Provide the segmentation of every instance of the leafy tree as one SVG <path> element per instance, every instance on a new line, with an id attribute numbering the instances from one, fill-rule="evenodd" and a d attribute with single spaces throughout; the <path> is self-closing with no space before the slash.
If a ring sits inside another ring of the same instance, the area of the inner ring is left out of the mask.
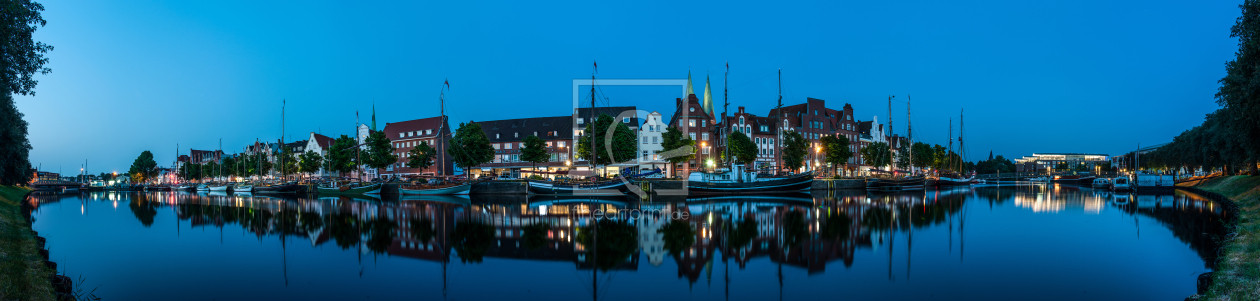
<path id="1" fill-rule="evenodd" d="M 914 155 L 910 163 L 914 166 L 920 168 L 932 167 L 935 162 L 935 155 L 932 146 L 928 144 L 920 142 L 914 142 L 910 148 Z"/>
<path id="2" fill-rule="evenodd" d="M 155 177 L 157 173 L 156 169 L 157 165 L 153 158 L 153 154 L 149 151 L 145 150 L 133 162 L 128 173 L 131 174 L 135 182 L 143 182 Z"/>
<path id="3" fill-rule="evenodd" d="M 4 61 L 4 68 L 0 68 L 0 85 L 4 86 L 0 94 L 0 146 L 0 185 L 24 185 L 31 179 L 30 172 L 29 153 L 32 148 L 27 137 L 29 124 L 23 119 L 24 115 L 16 109 L 12 94 L 33 95 L 37 81 L 32 78 L 35 73 L 48 74 L 51 70 L 43 66 L 49 61 L 43 55 L 54 48 L 52 46 L 32 40 L 33 34 L 38 28 L 46 24 L 40 13 L 43 9 L 42 5 L 33 1 L 5 1 L 0 11 L 4 11 L 4 21 L 0 22 L 0 31 L 3 35 L 0 39 L 0 61 Z"/>
<path id="4" fill-rule="evenodd" d="M 450 146 L 447 150 L 453 161 L 467 173 L 468 170 L 478 165 L 490 162 L 494 157 L 494 150 L 491 146 L 480 124 L 473 122 L 461 123 L 452 139 Z"/>
<path id="5" fill-rule="evenodd" d="M 596 159 L 592 161 L 597 165 L 605 165 L 617 162 L 623 162 L 635 159 L 637 148 L 637 134 L 632 131 L 623 123 L 615 122 L 612 116 L 601 114 L 593 123 L 589 123 L 585 130 L 586 135 L 578 141 L 578 146 L 576 153 L 578 158 L 589 160 L 592 152 L 591 141 L 592 134 L 596 143 L 595 152 Z M 608 132 L 610 127 L 614 128 L 611 141 L 608 142 Z"/>
<path id="6" fill-rule="evenodd" d="M 739 162 L 751 166 L 756 159 L 759 151 L 758 146 L 747 136 L 741 132 L 735 131 L 728 135 L 727 140 L 729 151 L 734 158 L 733 162 Z"/>
<path id="7" fill-rule="evenodd" d="M 243 161 L 246 158 L 239 156 L 223 156 L 221 170 L 215 169 L 215 177 L 221 176 L 228 177 L 248 174 L 244 169 Z"/>
<path id="8" fill-rule="evenodd" d="M 281 154 L 277 158 L 282 162 L 279 162 L 280 168 L 280 173 L 285 176 L 293 175 L 299 172 L 299 156 L 293 152 L 291 148 L 286 146 L 282 148 Z"/>
<path id="9" fill-rule="evenodd" d="M 808 153 L 808 142 L 801 133 L 793 131 L 788 131 L 783 136 L 784 146 L 782 150 L 782 156 L 783 164 L 790 170 L 799 170 L 805 162 L 805 157 Z"/>
<path id="10" fill-rule="evenodd" d="M 398 161 L 398 157 L 394 155 L 395 149 L 391 142 L 383 131 L 371 131 L 365 142 L 367 148 L 364 154 L 363 153 L 365 166 L 375 169 L 382 169 L 394 164 Z"/>
<path id="11" fill-rule="evenodd" d="M 1260 112 L 1260 1 L 1251 0 L 1239 5 L 1242 14 L 1231 28 L 1231 37 L 1238 38 L 1238 48 L 1235 59 L 1226 64 L 1226 76 L 1219 80 L 1220 86 L 1216 95 L 1217 103 L 1226 109 L 1222 117 L 1226 119 L 1224 124 L 1231 130 L 1222 134 L 1233 134 L 1232 143 L 1239 143 L 1243 152 L 1227 159 L 1248 167 L 1253 175 L 1257 173 L 1256 167 L 1260 154 L 1260 118 L 1255 118 Z"/>
<path id="12" fill-rule="evenodd" d="M 947 154 L 947 148 L 938 144 L 932 146 L 932 167 L 938 170 L 945 169 L 947 164 L 948 159 Z"/>
<path id="13" fill-rule="evenodd" d="M 881 142 L 874 142 L 861 149 L 860 153 L 863 159 L 868 165 L 880 168 L 890 165 L 891 161 L 888 144 Z"/>
<path id="14" fill-rule="evenodd" d="M 660 157 L 673 164 L 685 163 L 695 158 L 695 142 L 689 136 L 683 135 L 681 131 L 674 127 L 668 127 L 662 135 L 662 139 Z"/>
<path id="15" fill-rule="evenodd" d="M 521 149 L 521 160 L 528 162 L 534 163 L 533 169 L 537 170 L 537 163 L 545 163 L 550 161 L 551 157 L 547 152 L 545 141 L 538 137 L 533 135 L 529 135 L 523 141 L 524 145 Z"/>
<path id="16" fill-rule="evenodd" d="M 824 158 L 825 162 L 832 165 L 833 169 L 838 170 L 844 167 L 849 159 L 853 156 L 853 152 L 850 149 L 850 142 L 846 136 L 842 135 L 826 135 L 821 138 L 822 149 L 825 153 Z"/>
<path id="17" fill-rule="evenodd" d="M 346 135 L 342 135 L 335 139 L 328 151 L 328 170 L 344 174 L 355 170 L 358 165 L 355 154 L 357 150 L 357 143 L 355 139 Z"/>
<path id="18" fill-rule="evenodd" d="M 436 155 L 436 149 L 428 145 L 427 142 L 422 142 L 417 146 L 412 148 L 409 152 L 409 160 L 406 165 L 411 168 L 425 169 L 435 164 L 433 160 Z"/>
<path id="19" fill-rule="evenodd" d="M 308 173 L 313 173 L 318 172 L 323 165 L 323 157 L 318 153 L 312 150 L 308 150 L 307 152 L 301 155 L 300 164 L 300 168 L 301 172 Z"/>
<path id="20" fill-rule="evenodd" d="M 902 149 L 897 152 L 896 161 L 896 165 L 900 168 L 909 168 L 912 159 L 910 151 L 906 149 Z"/>

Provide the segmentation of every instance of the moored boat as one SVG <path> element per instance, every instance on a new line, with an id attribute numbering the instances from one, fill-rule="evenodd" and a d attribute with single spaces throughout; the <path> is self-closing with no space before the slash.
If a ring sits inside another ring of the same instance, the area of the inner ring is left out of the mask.
<path id="1" fill-rule="evenodd" d="M 233 189 L 232 189 L 234 193 L 252 193 L 253 189 L 253 185 L 249 184 L 238 184 L 233 186 Z"/>
<path id="2" fill-rule="evenodd" d="M 732 170 L 714 173 L 692 172 L 688 178 L 687 187 L 690 195 L 703 194 L 733 194 L 756 193 L 789 192 L 798 192 L 812 187 L 814 175 L 808 172 L 782 177 L 759 177 L 756 173 L 743 171 L 743 165 L 736 164 Z"/>
<path id="3" fill-rule="evenodd" d="M 195 189 L 197 191 L 209 191 L 209 187 L 208 185 L 203 183 L 196 186 Z"/>
<path id="4" fill-rule="evenodd" d="M 1095 178 L 1091 184 L 1093 188 L 1098 189 L 1104 189 L 1109 188 L 1111 184 L 1109 180 L 1105 178 Z"/>
<path id="5" fill-rule="evenodd" d="M 1118 177 L 1113 179 L 1110 186 L 1111 190 L 1116 191 L 1128 191 L 1132 190 L 1131 182 L 1130 182 L 1129 178 L 1125 177 Z"/>
<path id="6" fill-rule="evenodd" d="M 222 185 L 209 185 L 208 187 L 208 191 L 213 191 L 224 192 L 229 190 L 231 185 L 229 184 L 224 184 Z"/>
<path id="7" fill-rule="evenodd" d="M 253 187 L 253 191 L 259 193 L 294 193 L 298 191 L 301 186 L 294 182 L 278 184 L 273 185 L 255 186 Z"/>
<path id="8" fill-rule="evenodd" d="M 925 178 L 921 176 L 909 176 L 911 177 L 889 178 L 868 178 L 866 181 L 866 186 L 867 190 L 881 190 L 885 191 L 898 190 L 919 190 L 923 189 L 926 182 Z"/>
<path id="9" fill-rule="evenodd" d="M 381 189 L 381 184 L 377 183 L 377 184 L 364 185 L 360 184 L 351 184 L 331 186 L 321 186 L 317 188 L 318 192 L 322 194 L 379 194 Z"/>
<path id="10" fill-rule="evenodd" d="M 619 178 L 614 180 L 590 183 L 571 183 L 533 180 L 528 180 L 528 189 L 530 193 L 542 195 L 623 195 L 626 191 L 626 183 Z"/>
<path id="11" fill-rule="evenodd" d="M 468 194 L 472 185 L 470 181 L 469 183 L 454 183 L 443 185 L 415 185 L 401 186 L 398 188 L 400 194 L 405 195 L 459 195 Z"/>

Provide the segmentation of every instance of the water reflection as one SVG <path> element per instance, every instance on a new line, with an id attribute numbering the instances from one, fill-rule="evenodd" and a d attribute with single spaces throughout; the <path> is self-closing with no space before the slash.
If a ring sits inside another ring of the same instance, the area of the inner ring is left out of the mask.
<path id="1" fill-rule="evenodd" d="M 783 268 L 801 268 L 809 278 L 826 274 L 828 265 L 838 262 L 848 271 L 865 253 L 887 267 L 878 276 L 892 283 L 910 279 L 917 256 L 931 269 L 938 269 L 941 253 L 962 263 L 966 252 L 967 219 L 979 209 L 1007 206 L 1038 214 L 1101 214 L 1113 211 L 1133 220 L 1134 235 L 1141 235 L 1138 217 L 1154 220 L 1197 253 L 1204 265 L 1215 260 L 1216 243 L 1208 233 L 1222 233 L 1220 207 L 1196 195 L 1133 196 L 1083 188 L 1051 185 L 976 187 L 908 193 L 825 192 L 810 194 L 745 197 L 628 199 L 624 198 L 485 197 L 417 197 L 355 198 L 343 196 L 321 198 L 169 192 L 137 193 L 100 192 L 73 197 L 58 195 L 32 195 L 34 209 L 74 201 L 87 209 L 92 202 L 115 207 L 123 201 L 143 228 L 150 228 L 168 211 L 174 215 L 177 229 L 238 228 L 258 238 L 279 240 L 286 286 L 289 280 L 288 249 L 295 239 L 312 247 L 331 245 L 363 255 L 395 257 L 441 263 L 442 293 L 446 294 L 449 263 L 494 266 L 488 258 L 547 263 L 571 262 L 570 270 L 586 271 L 590 297 L 598 298 L 611 278 L 610 273 L 676 265 L 676 278 L 685 278 L 689 286 L 711 277 L 716 264 L 734 263 L 732 268 L 740 272 L 763 260 L 773 266 L 777 283 L 761 283 L 756 287 L 773 286 L 781 293 L 791 277 Z M 726 290 L 729 295 L 731 268 L 723 268 Z M 56 238 L 73 237 L 74 233 L 60 233 Z M 567 275 L 547 271 L 548 278 Z M 1182 277 L 1191 286 L 1193 277 Z"/>

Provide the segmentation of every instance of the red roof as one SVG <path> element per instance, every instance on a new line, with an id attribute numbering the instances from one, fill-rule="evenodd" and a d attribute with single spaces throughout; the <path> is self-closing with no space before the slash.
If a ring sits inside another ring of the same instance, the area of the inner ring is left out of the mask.
<path id="1" fill-rule="evenodd" d="M 441 117 L 432 117 L 427 118 L 391 123 L 386 123 L 383 131 L 388 139 L 392 140 L 396 140 L 414 138 L 428 138 L 435 137 L 442 131 L 439 128 L 441 121 Z M 403 138 L 403 133 L 408 134 Z"/>
<path id="2" fill-rule="evenodd" d="M 335 139 L 316 133 L 312 133 L 312 137 L 321 148 L 326 149 L 330 147 L 333 143 Z"/>

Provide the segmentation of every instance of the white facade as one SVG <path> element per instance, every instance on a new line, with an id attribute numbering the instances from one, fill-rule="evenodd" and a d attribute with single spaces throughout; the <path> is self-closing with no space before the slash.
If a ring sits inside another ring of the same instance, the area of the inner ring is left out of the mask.
<path id="1" fill-rule="evenodd" d="M 662 151 L 663 133 L 668 125 L 662 120 L 662 116 L 658 111 L 653 111 L 647 115 L 643 124 L 639 129 L 639 135 L 638 154 L 640 170 L 651 170 L 655 168 L 661 168 L 665 172 L 669 165 L 666 160 L 662 160 L 657 154 Z"/>
<path id="2" fill-rule="evenodd" d="M 320 155 L 326 159 L 327 155 L 326 151 L 318 142 L 315 132 L 311 132 L 308 137 L 306 146 L 303 148 L 307 151 L 312 151 Z M 321 164 L 320 170 L 312 175 L 315 176 L 322 177 L 326 175 L 326 172 L 324 168 L 324 164 Z"/>
<path id="3" fill-rule="evenodd" d="M 361 152 L 366 152 L 368 148 L 365 144 L 366 140 L 370 134 L 371 130 L 368 125 L 364 124 L 360 124 L 357 128 L 356 140 L 359 146 Z M 365 167 L 358 170 L 363 172 L 364 179 L 373 179 L 377 177 L 377 170 L 373 168 L 369 168 Z"/>

